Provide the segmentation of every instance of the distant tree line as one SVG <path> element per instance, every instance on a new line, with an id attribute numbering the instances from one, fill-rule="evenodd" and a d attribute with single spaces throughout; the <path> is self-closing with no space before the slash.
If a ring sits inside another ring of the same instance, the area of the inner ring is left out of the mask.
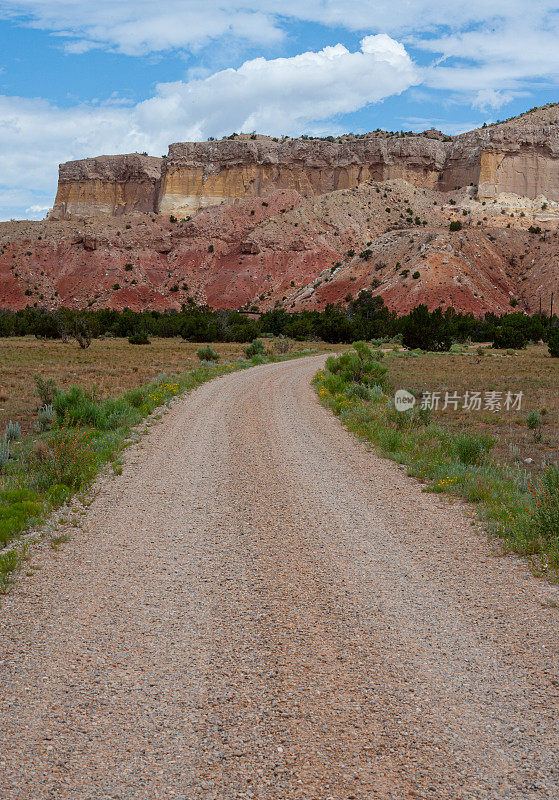
<path id="1" fill-rule="evenodd" d="M 75 311 L 63 308 L 54 311 L 30 307 L 18 311 L 0 310 L 0 337 L 31 335 L 46 339 L 75 339 L 81 347 L 87 347 L 93 338 L 102 336 L 131 337 L 142 335 L 164 337 L 178 337 L 195 342 L 250 342 L 259 337 L 269 335 L 289 337 L 296 340 L 321 340 L 332 343 L 349 343 L 360 340 L 382 339 L 400 336 L 404 345 L 425 350 L 448 350 L 453 342 L 475 341 L 490 341 L 500 348 L 521 348 L 531 341 L 554 339 L 558 331 L 559 319 L 536 315 L 529 316 L 519 312 L 500 315 L 488 313 L 482 318 L 450 308 L 429 311 L 424 304 L 414 308 L 409 314 L 399 315 L 387 308 L 382 299 L 364 290 L 346 306 L 329 304 L 322 311 L 310 310 L 289 313 L 281 307 L 263 313 L 257 318 L 232 310 L 217 310 L 191 303 L 183 305 L 181 311 L 118 311 L 110 309 Z"/>

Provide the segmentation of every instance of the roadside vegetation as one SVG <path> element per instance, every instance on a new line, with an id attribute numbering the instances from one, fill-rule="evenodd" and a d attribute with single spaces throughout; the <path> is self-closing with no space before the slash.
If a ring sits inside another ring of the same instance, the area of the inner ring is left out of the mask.
<path id="1" fill-rule="evenodd" d="M 518 463 L 503 463 L 494 457 L 495 437 L 486 432 L 477 430 L 465 421 L 461 429 L 448 427 L 430 410 L 417 403 L 405 411 L 397 411 L 394 404 L 391 366 L 397 362 L 364 342 L 356 342 L 350 352 L 328 358 L 325 369 L 318 372 L 314 381 L 320 400 L 338 416 L 346 427 L 364 441 L 372 442 L 382 455 L 406 466 L 409 474 L 425 482 L 425 490 L 462 498 L 476 506 L 479 516 L 490 533 L 501 538 L 504 547 L 530 558 L 533 568 L 554 580 L 559 580 L 559 469 L 556 463 L 544 462 L 537 476 Z M 531 422 L 526 421 L 526 427 L 537 426 L 534 415 Z"/>
<path id="2" fill-rule="evenodd" d="M 0 437 L 0 593 L 8 591 L 16 572 L 27 555 L 29 543 L 23 534 L 42 525 L 50 513 L 67 503 L 73 495 L 87 490 L 102 467 L 111 466 L 115 474 L 121 474 L 120 453 L 132 440 L 132 428 L 178 395 L 192 390 L 214 377 L 257 365 L 310 354 L 310 350 L 300 348 L 291 353 L 277 353 L 272 345 L 266 349 L 262 343 L 252 355 L 218 363 L 218 356 L 209 345 L 198 350 L 199 364 L 196 368 L 170 376 L 163 374 L 148 382 L 130 389 L 117 396 L 103 396 L 98 389 L 74 385 L 62 390 L 52 378 L 36 375 L 35 382 L 37 408 L 32 432 L 23 436 L 19 423 L 9 421 Z"/>

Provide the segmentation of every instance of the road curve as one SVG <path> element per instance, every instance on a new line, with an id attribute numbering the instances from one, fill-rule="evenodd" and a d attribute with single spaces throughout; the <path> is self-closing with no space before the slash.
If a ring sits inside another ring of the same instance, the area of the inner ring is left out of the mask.
<path id="1" fill-rule="evenodd" d="M 548 602 L 558 591 L 533 577 L 519 560 L 496 556 L 489 543 L 472 529 L 467 510 L 421 490 L 421 486 L 354 440 L 331 413 L 318 404 L 309 383 L 323 356 L 255 368 L 216 379 L 177 403 L 140 443 L 129 450 L 122 477 L 106 480 L 79 528 L 58 553 L 42 547 L 34 562 L 43 569 L 22 578 L 14 593 L 2 601 L 0 652 L 0 796 L 5 800 L 319 800 L 435 798 L 441 800 L 559 798 L 558 733 L 558 610 Z"/>

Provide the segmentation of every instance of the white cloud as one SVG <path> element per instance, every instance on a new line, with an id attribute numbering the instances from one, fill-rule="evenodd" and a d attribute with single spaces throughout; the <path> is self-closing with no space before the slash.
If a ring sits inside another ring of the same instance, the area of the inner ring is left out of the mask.
<path id="1" fill-rule="evenodd" d="M 472 107 L 485 112 L 498 110 L 513 99 L 514 95 L 509 92 L 497 91 L 493 89 L 482 89 L 477 92 L 472 102 Z"/>
<path id="2" fill-rule="evenodd" d="M 57 166 L 62 161 L 105 153 L 148 152 L 158 155 L 166 152 L 169 142 L 220 137 L 234 130 L 296 135 L 336 115 L 354 111 L 404 90 L 418 81 L 417 72 L 403 45 L 385 35 L 364 37 L 360 49 L 353 53 L 340 44 L 315 52 L 306 52 L 291 58 L 268 60 L 260 58 L 247 61 L 238 69 L 222 70 L 206 78 L 158 85 L 154 96 L 132 107 L 121 107 L 112 101 L 105 105 L 84 104 L 64 109 L 56 107 L 43 100 L 0 96 L 0 172 L 3 182 L 9 189 L 27 186 L 54 196 Z M 22 209 L 41 204 L 26 196 Z"/>
<path id="3" fill-rule="evenodd" d="M 297 134 L 311 122 L 326 119 L 334 115 L 358 110 L 368 104 L 403 91 L 418 81 L 417 73 L 403 45 L 382 34 L 363 38 L 360 51 L 352 53 L 340 44 L 315 52 L 307 52 L 294 57 L 269 60 L 259 58 L 245 62 L 238 70 L 230 69 L 221 71 L 205 79 L 159 85 L 156 96 L 138 105 L 136 112 L 143 128 L 150 119 L 158 119 L 170 132 L 187 128 L 191 138 L 202 138 L 209 134 L 219 136 L 234 130 Z"/>
<path id="4" fill-rule="evenodd" d="M 304 0 L 284 0 L 280 5 L 274 0 L 168 0 L 157 5 L 149 0 L 45 0 L 4 0 L 2 15 L 57 33 L 70 42 L 79 42 L 78 48 L 105 47 L 132 54 L 151 52 L 179 47 L 196 48 L 227 34 L 255 43 L 262 44 L 280 40 L 284 34 L 283 26 L 286 20 L 293 19 L 340 27 L 354 31 L 375 30 L 397 35 L 424 32 L 431 34 L 441 28 L 447 31 L 461 31 L 484 26 L 496 32 L 510 21 L 521 21 L 525 30 L 548 29 L 544 19 L 556 12 L 556 0 L 533 0 L 528 13 L 525 0 L 471 0 L 467 3 L 445 2 L 434 3 L 430 0 Z"/>
<path id="5" fill-rule="evenodd" d="M 205 47 L 221 47 L 228 41 L 263 48 L 282 43 L 290 21 L 301 21 L 339 27 L 353 31 L 385 32 L 432 55 L 435 64 L 424 72 L 425 86 L 452 92 L 464 102 L 480 108 L 477 92 L 490 89 L 503 98 L 509 98 L 532 89 L 535 80 L 556 86 L 559 81 L 559 18 L 556 0 L 534 0 L 528 5 L 525 0 L 470 0 L 466 3 L 423 0 L 285 0 L 278 5 L 277 0 L 167 0 L 159 4 L 147 0 L 26 0 L 3 0 L 1 16 L 51 32 L 73 53 L 82 53 L 97 47 L 135 56 L 175 49 L 195 52 Z"/>

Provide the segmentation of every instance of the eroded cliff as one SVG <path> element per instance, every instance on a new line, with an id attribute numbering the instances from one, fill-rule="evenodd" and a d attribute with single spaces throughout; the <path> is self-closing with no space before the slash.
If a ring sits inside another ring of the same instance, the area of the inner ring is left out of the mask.
<path id="1" fill-rule="evenodd" d="M 162 159 L 136 153 L 117 156 L 103 156 L 67 162 L 60 165 L 58 188 L 54 206 L 48 217 L 52 219 L 72 219 L 105 214 L 120 216 L 134 211 L 147 212 L 157 211 L 161 178 L 161 169 Z"/>
<path id="2" fill-rule="evenodd" d="M 550 201 L 559 201 L 559 113 L 557 105 L 550 105 L 509 121 L 452 137 L 433 131 L 417 134 L 377 132 L 363 135 L 323 139 L 279 139 L 245 134 L 217 141 L 173 143 L 165 159 L 140 155 L 106 156 L 61 164 L 58 192 L 51 217 L 57 219 L 82 218 L 99 214 L 119 215 L 133 211 L 147 211 L 182 217 L 192 215 L 204 207 L 233 202 L 238 199 L 265 196 L 277 190 L 293 190 L 306 197 L 355 187 L 368 180 L 382 181 L 401 178 L 418 187 L 446 192 L 470 185 L 476 187 L 480 199 L 493 199 L 503 194 L 513 194 L 530 199 L 541 196 Z"/>

